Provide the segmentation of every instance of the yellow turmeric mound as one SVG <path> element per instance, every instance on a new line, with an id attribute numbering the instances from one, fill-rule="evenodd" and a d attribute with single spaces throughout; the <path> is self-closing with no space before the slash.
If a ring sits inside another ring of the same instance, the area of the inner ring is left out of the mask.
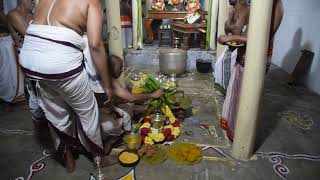
<path id="1" fill-rule="evenodd" d="M 122 163 L 129 164 L 133 163 L 139 160 L 137 159 L 139 158 L 137 154 L 130 152 L 124 152 L 120 154 L 119 159 Z"/>
<path id="2" fill-rule="evenodd" d="M 202 151 L 198 146 L 194 144 L 184 143 L 176 143 L 171 146 L 168 152 L 169 157 L 177 162 L 177 163 L 182 164 L 192 164 L 200 161 L 202 157 Z"/>

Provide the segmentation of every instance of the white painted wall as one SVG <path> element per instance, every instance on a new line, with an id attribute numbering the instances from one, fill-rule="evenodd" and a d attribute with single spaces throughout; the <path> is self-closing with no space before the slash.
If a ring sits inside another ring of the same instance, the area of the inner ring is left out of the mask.
<path id="1" fill-rule="evenodd" d="M 295 66 L 301 55 L 300 50 L 307 49 L 314 52 L 315 54 L 311 68 L 309 73 L 306 79 L 306 84 L 309 89 L 319 94 L 320 94 L 320 0 L 283 0 L 284 6 L 285 11 L 282 23 L 275 37 L 273 55 L 272 59 L 273 63 L 281 67 L 286 71 L 290 73 L 293 71 Z"/>

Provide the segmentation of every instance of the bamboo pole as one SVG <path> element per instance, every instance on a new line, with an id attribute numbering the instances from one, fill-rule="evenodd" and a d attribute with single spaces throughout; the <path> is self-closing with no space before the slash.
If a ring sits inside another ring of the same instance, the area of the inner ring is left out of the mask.
<path id="1" fill-rule="evenodd" d="M 133 48 L 136 49 L 138 48 L 138 4 L 137 0 L 133 0 L 131 1 L 132 3 L 132 22 L 133 38 Z"/>
<path id="2" fill-rule="evenodd" d="M 143 22 L 142 15 L 142 2 L 141 0 L 137 0 L 138 10 L 137 30 L 138 36 L 137 35 L 138 39 L 138 49 L 141 49 L 143 45 L 143 24 L 142 20 Z"/>
<path id="3" fill-rule="evenodd" d="M 239 107 L 237 115 L 235 134 L 232 151 L 232 155 L 237 159 L 247 160 L 252 156 L 254 148 L 256 135 L 256 129 L 258 118 L 261 96 L 264 84 L 265 71 L 266 65 L 267 52 L 269 41 L 270 25 L 273 1 L 271 0 L 266 1 L 258 0 L 252 0 L 251 4 L 250 13 L 248 35 L 246 54 L 246 58 L 240 94 Z"/>
<path id="4" fill-rule="evenodd" d="M 226 0 L 219 0 L 219 5 L 218 22 L 218 31 L 217 36 L 219 37 L 221 35 L 225 35 L 224 28 L 225 21 L 226 21 L 228 17 L 229 9 L 228 1 Z M 217 57 L 219 57 L 223 51 L 225 47 L 226 46 L 220 45 L 222 44 L 217 43 Z"/>
<path id="5" fill-rule="evenodd" d="M 206 43 L 206 47 L 212 50 L 216 50 L 216 34 L 217 30 L 218 12 L 219 0 L 209 0 L 209 7 L 207 24 L 208 24 L 207 30 Z"/>
<path id="6" fill-rule="evenodd" d="M 133 47 L 134 49 L 138 49 L 142 48 L 143 37 L 142 16 L 142 9 L 141 0 L 132 0 L 132 13 L 133 31 Z"/>
<path id="7" fill-rule="evenodd" d="M 110 54 L 118 56 L 121 58 L 123 58 L 123 49 L 121 31 L 120 12 L 120 1 L 118 0 L 105 0 L 106 8 L 106 13 L 108 25 L 108 29 L 109 39 L 108 37 L 109 52 Z"/>
<path id="8" fill-rule="evenodd" d="M 205 0 L 204 3 L 204 10 L 207 11 L 209 11 L 211 2 L 210 1 L 212 0 Z M 208 13 L 209 13 L 210 12 L 208 12 Z"/>

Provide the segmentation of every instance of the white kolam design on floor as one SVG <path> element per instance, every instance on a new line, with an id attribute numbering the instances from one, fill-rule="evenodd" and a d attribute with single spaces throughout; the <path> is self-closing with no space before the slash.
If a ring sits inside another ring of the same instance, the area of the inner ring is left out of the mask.
<path id="1" fill-rule="evenodd" d="M 43 163 L 43 160 L 53 155 L 55 153 L 53 153 L 49 150 L 47 149 L 43 151 L 43 154 L 44 156 L 33 163 L 31 164 L 29 174 L 27 178 L 26 179 L 23 177 L 18 177 L 14 179 L 16 180 L 31 180 L 31 179 L 35 174 L 36 173 L 44 169 L 46 165 L 44 161 Z"/>
<path id="2" fill-rule="evenodd" d="M 274 171 L 278 174 L 277 175 L 283 179 L 287 180 L 287 178 L 286 176 L 290 173 L 290 169 L 286 166 L 283 163 L 283 162 L 282 158 L 286 159 L 295 160 L 301 160 L 316 161 L 320 161 L 320 155 L 318 156 L 314 156 L 302 154 L 298 154 L 290 155 L 284 153 L 276 152 L 270 152 L 266 153 L 262 152 L 257 152 L 256 155 L 261 157 L 264 158 L 269 158 L 269 161 L 274 164 L 273 167 Z"/>

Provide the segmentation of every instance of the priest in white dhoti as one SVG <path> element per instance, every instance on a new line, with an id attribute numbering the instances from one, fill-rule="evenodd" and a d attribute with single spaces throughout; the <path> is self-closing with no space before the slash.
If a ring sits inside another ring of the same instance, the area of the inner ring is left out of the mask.
<path id="1" fill-rule="evenodd" d="M 101 5 L 99 0 L 83 1 L 61 1 L 51 0 L 49 1 L 40 1 L 36 8 L 34 20 L 28 27 L 22 48 L 20 54 L 20 62 L 23 71 L 27 78 L 36 82 L 36 88 L 39 104 L 50 123 L 55 141 L 56 148 L 63 147 L 66 166 L 68 172 L 72 172 L 75 167 L 75 162 L 71 152 L 75 149 L 86 152 L 96 159 L 101 159 L 100 163 L 101 167 L 113 164 L 117 162 L 117 157 L 105 154 L 101 136 L 98 107 L 94 94 L 90 86 L 87 74 L 84 69 L 84 58 L 83 51 L 86 44 L 82 36 L 87 31 L 90 49 L 93 61 L 96 64 L 103 83 L 103 88 L 111 101 L 112 95 L 111 83 L 107 66 L 108 62 L 101 36 L 102 32 L 102 22 Z M 84 17 L 82 18 L 73 18 L 75 17 Z"/>

